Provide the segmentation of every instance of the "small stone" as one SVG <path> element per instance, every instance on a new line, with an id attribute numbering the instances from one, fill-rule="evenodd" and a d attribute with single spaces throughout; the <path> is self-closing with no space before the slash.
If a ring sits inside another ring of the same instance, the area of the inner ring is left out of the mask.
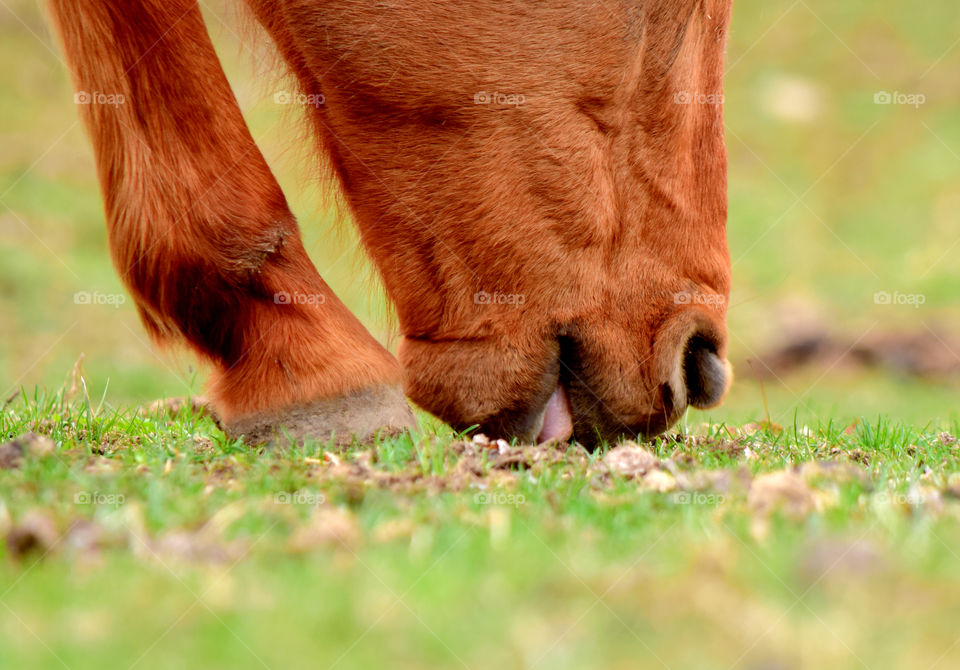
<path id="1" fill-rule="evenodd" d="M 641 482 L 646 489 L 662 493 L 673 491 L 677 488 L 677 480 L 669 473 L 658 469 L 654 469 L 643 476 Z"/>
<path id="2" fill-rule="evenodd" d="M 800 468 L 800 475 L 809 482 L 819 479 L 824 479 L 839 483 L 858 482 L 864 485 L 870 485 L 869 477 L 865 471 L 858 466 L 848 461 L 811 461 L 803 464 Z"/>
<path id="3" fill-rule="evenodd" d="M 388 543 L 400 539 L 409 539 L 417 529 L 414 523 L 411 519 L 391 519 L 380 524 L 375 528 L 372 534 L 374 541 L 381 543 Z"/>
<path id="4" fill-rule="evenodd" d="M 838 539 L 820 539 L 813 542 L 800 553 L 798 564 L 799 571 L 804 578 L 813 583 L 817 583 L 828 576 L 845 581 L 851 578 L 864 577 L 880 569 L 884 563 L 883 553 L 870 542 L 862 539 L 853 541 Z"/>
<path id="5" fill-rule="evenodd" d="M 932 486 L 914 483 L 910 488 L 904 498 L 904 502 L 916 511 L 922 510 L 927 513 L 938 515 L 944 511 L 945 507 L 943 495 L 939 490 Z"/>
<path id="6" fill-rule="evenodd" d="M 603 458 L 603 463 L 608 469 L 612 473 L 627 477 L 641 476 L 657 467 L 659 462 L 656 456 L 651 452 L 634 443 L 625 443 L 610 450 Z"/>
<path id="7" fill-rule="evenodd" d="M 9 530 L 6 539 L 7 548 L 12 558 L 19 560 L 31 553 L 35 552 L 43 556 L 50 552 L 58 542 L 59 537 L 55 523 L 49 515 L 36 510 L 27 513 L 24 517 Z"/>
<path id="8" fill-rule="evenodd" d="M 951 498 L 960 499 L 960 473 L 953 473 L 948 478 L 946 486 L 944 490 L 944 495 Z"/>
<path id="9" fill-rule="evenodd" d="M 28 432 L 0 446 L 0 469 L 10 469 L 19 467 L 24 457 L 41 458 L 50 454 L 55 450 L 55 443 L 48 437 L 32 432 Z"/>
<path id="10" fill-rule="evenodd" d="M 23 446 L 16 440 L 0 445 L 0 469 L 14 469 L 19 467 L 23 459 Z"/>
<path id="11" fill-rule="evenodd" d="M 762 516 L 768 516 L 778 509 L 788 517 L 795 520 L 803 518 L 813 511 L 815 504 L 815 499 L 812 491 L 800 474 L 786 469 L 761 475 L 752 482 L 748 496 L 748 506 L 753 513 Z"/>
<path id="12" fill-rule="evenodd" d="M 360 532 L 356 521 L 353 515 L 346 511 L 327 508 L 317 508 L 305 525 L 296 529 L 288 541 L 288 549 L 295 553 L 304 553 L 317 549 L 336 549 L 345 548 L 350 550 L 360 543 Z"/>

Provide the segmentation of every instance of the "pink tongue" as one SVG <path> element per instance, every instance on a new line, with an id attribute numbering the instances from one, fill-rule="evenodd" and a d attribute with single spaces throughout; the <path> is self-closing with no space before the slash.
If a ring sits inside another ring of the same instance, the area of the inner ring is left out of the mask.
<path id="1" fill-rule="evenodd" d="M 573 425 L 569 402 L 563 387 L 559 385 L 548 400 L 544 414 L 543 425 L 537 439 L 538 444 L 554 440 L 565 443 L 573 434 Z"/>

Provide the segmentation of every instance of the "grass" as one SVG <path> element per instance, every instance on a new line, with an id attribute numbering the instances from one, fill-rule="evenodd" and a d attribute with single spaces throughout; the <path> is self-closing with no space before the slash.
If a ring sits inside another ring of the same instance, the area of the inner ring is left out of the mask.
<path id="1" fill-rule="evenodd" d="M 726 98 L 730 193 L 729 237 L 735 286 L 729 310 L 731 356 L 739 376 L 723 409 L 689 413 L 673 434 L 644 446 L 659 464 L 636 477 L 610 472 L 602 453 L 472 447 L 427 416 L 418 434 L 334 453 L 317 444 L 266 452 L 228 441 L 203 415 L 142 409 L 157 398 L 199 393 L 205 374 L 188 358 L 158 354 L 147 341 L 131 304 L 77 304 L 77 291 L 125 294 L 109 264 L 98 187 L 64 65 L 34 2 L 6 0 L 0 10 L 0 222 L 0 445 L 23 434 L 24 457 L 0 450 L 0 589 L 0 668 L 355 667 L 774 669 L 778 668 L 959 668 L 960 454 L 956 379 L 920 380 L 885 371 L 827 367 L 757 384 L 746 361 L 779 342 L 798 320 L 856 339 L 870 332 L 955 330 L 960 159 L 954 74 L 960 66 L 959 17 L 949 2 L 882 1 L 736 3 L 729 50 Z M 250 127 L 301 222 L 306 246 L 329 284 L 383 343 L 393 339 L 383 300 L 348 228 L 339 230 L 294 145 L 294 119 L 271 101 L 285 85 L 250 66 L 252 44 L 238 46 L 237 23 L 221 2 L 203 3 L 211 33 Z M 921 107 L 873 104 L 880 90 L 924 94 Z M 876 304 L 877 291 L 924 295 L 921 307 Z"/>
<path id="2" fill-rule="evenodd" d="M 0 439 L 32 431 L 52 438 L 54 449 L 28 448 L 18 466 L 0 471 L 0 524 L 16 539 L 0 550 L 0 667 L 489 667 L 848 668 L 955 667 L 960 660 L 955 621 L 959 591 L 955 549 L 960 541 L 960 449 L 952 433 L 894 423 L 772 427 L 701 426 L 645 445 L 660 463 L 642 477 L 621 475 L 602 454 L 556 448 L 474 448 L 427 418 L 423 432 L 334 453 L 318 443 L 267 452 L 226 440 L 210 421 L 186 408 L 170 418 L 165 410 L 113 409 L 85 399 L 39 393 L 13 400 L 0 418 Z M 786 489 L 763 487 L 786 472 L 799 472 Z"/>
<path id="3" fill-rule="evenodd" d="M 897 330 L 956 329 L 955 297 L 960 291 L 960 268 L 951 261 L 958 243 L 957 213 L 960 202 L 960 146 L 952 75 L 960 65 L 960 48 L 953 48 L 960 23 L 952 5 L 942 0 L 927 4 L 923 14 L 901 0 L 854 0 L 840 7 L 824 1 L 735 5 L 725 86 L 730 195 L 729 237 L 734 287 L 729 312 L 731 358 L 738 372 L 738 385 L 728 404 L 695 420 L 747 422 L 763 415 L 760 391 L 746 363 L 780 342 L 797 318 L 838 332 L 853 342 L 864 334 Z M 10 67 L 0 68 L 0 255 L 0 393 L 6 398 L 20 387 L 56 388 L 82 352 L 91 393 L 120 406 L 197 391 L 205 375 L 188 355 L 160 355 L 147 341 L 132 304 L 75 304 L 77 291 L 125 295 L 109 262 L 102 211 L 89 143 L 78 120 L 66 71 L 38 7 L 29 0 L 7 0 L 0 8 L 0 56 Z M 273 103 L 275 91 L 290 87 L 268 71 L 270 49 L 240 31 L 230 0 L 203 3 L 210 31 L 251 130 L 301 222 L 305 243 L 324 278 L 378 339 L 390 346 L 395 337 L 382 296 L 348 226 L 338 226 L 320 194 L 293 109 Z M 834 413 L 837 422 L 889 414 L 920 425 L 959 419 L 953 399 L 960 387 L 955 380 L 939 380 L 933 388 L 885 372 L 851 375 L 819 372 L 767 382 L 772 412 L 811 420 Z M 927 101 L 919 107 L 873 104 L 877 91 L 924 94 Z M 872 296 L 880 291 L 925 295 L 922 307 L 876 305 Z"/>

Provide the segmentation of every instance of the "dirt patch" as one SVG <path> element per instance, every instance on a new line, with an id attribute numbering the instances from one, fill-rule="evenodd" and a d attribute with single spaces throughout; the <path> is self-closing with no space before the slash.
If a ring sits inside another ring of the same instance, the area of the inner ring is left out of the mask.
<path id="1" fill-rule="evenodd" d="M 956 378 L 960 373 L 960 339 L 948 332 L 924 329 L 916 332 L 872 333 L 859 340 L 851 336 L 824 331 L 806 332 L 798 336 L 788 337 L 783 344 L 769 350 L 751 361 L 747 361 L 743 368 L 765 378 L 783 377 L 806 367 L 829 368 L 865 369 L 876 368 L 925 379 Z"/>

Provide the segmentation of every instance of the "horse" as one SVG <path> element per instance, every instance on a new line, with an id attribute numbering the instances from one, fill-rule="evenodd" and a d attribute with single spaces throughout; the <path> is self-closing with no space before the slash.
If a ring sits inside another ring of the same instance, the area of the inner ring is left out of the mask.
<path id="1" fill-rule="evenodd" d="M 208 399 L 225 434 L 255 444 L 291 439 L 369 439 L 416 425 L 408 400 L 457 429 L 528 442 L 576 440 L 589 448 L 622 437 L 652 437 L 673 425 L 688 407 L 708 408 L 720 403 L 730 384 L 725 317 L 730 288 L 722 86 L 723 61 L 732 0 L 458 0 L 245 0 L 246 8 L 268 33 L 299 87 L 285 102 L 301 102 L 327 178 L 337 183 L 395 311 L 402 338 L 394 355 L 378 342 L 327 286 L 303 247 L 297 222 L 245 123 L 194 0 L 47 0 L 92 143 L 103 197 L 111 256 L 149 334 L 161 346 L 183 342 L 212 367 Z"/>

